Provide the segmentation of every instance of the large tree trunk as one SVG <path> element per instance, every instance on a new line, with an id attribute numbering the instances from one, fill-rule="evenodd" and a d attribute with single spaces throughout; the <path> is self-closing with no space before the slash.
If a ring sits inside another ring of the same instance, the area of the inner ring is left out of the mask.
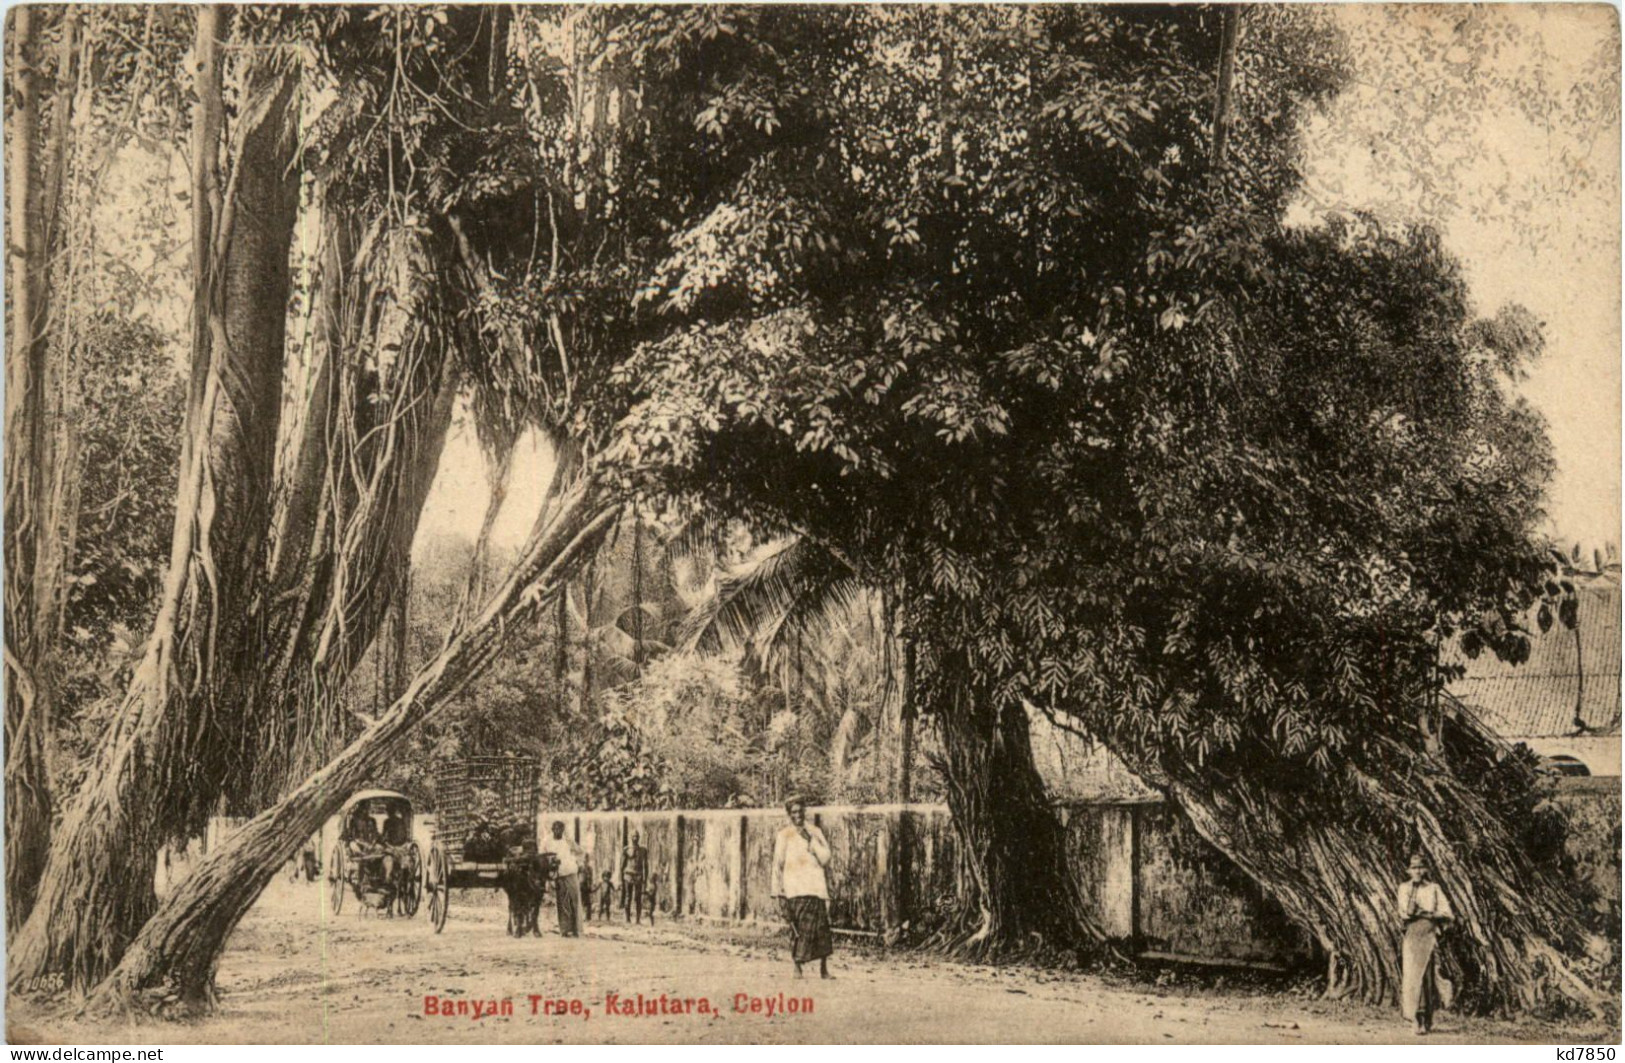
<path id="1" fill-rule="evenodd" d="M 345 683 L 378 635 L 394 603 L 403 595 L 417 526 L 446 441 L 456 396 L 451 354 L 455 339 L 437 324 L 452 316 L 441 303 L 456 286 L 446 281 L 448 232 L 438 240 L 392 231 L 381 221 L 363 244 L 372 250 L 368 261 L 356 262 L 354 222 L 337 211 L 326 209 L 316 348 L 299 436 L 265 585 L 266 644 L 276 649 L 268 668 L 252 647 L 242 661 L 243 681 L 261 707 L 258 726 L 241 734 L 239 784 L 229 792 L 237 808 L 262 809 L 323 764 L 359 727 L 338 709 Z"/>
<path id="2" fill-rule="evenodd" d="M 913 769 L 916 719 L 917 715 L 914 684 L 916 647 L 911 636 L 902 640 L 903 654 L 901 683 L 901 701 L 899 711 L 900 739 L 897 801 L 906 804 L 913 800 Z"/>
<path id="3" fill-rule="evenodd" d="M 17 988 L 60 979 L 72 988 L 99 981 L 152 910 L 155 858 L 162 842 L 200 826 L 216 803 L 247 705 L 230 684 L 234 671 L 215 662 L 231 662 L 251 629 L 248 601 L 268 528 L 272 465 L 280 411 L 289 254 L 299 198 L 292 123 L 295 77 L 268 64 L 255 64 L 248 73 L 225 186 L 215 176 L 222 116 L 217 9 L 200 9 L 196 56 L 199 96 L 194 149 L 194 252 L 197 270 L 193 363 L 170 562 L 153 636 L 85 785 L 68 808 L 47 859 L 36 908 L 14 942 L 8 979 Z"/>
<path id="4" fill-rule="evenodd" d="M 209 855 L 167 899 L 126 952 L 116 970 L 93 993 L 88 1007 L 92 1012 L 136 1010 L 174 1015 L 205 1011 L 212 1005 L 214 976 L 224 941 L 275 873 L 344 801 L 386 767 L 391 757 L 402 750 L 410 730 L 431 716 L 488 666 L 501 650 L 506 631 L 528 618 L 563 587 L 571 569 L 591 553 L 619 511 L 596 481 L 586 480 L 567 493 L 545 527 L 534 530 L 514 569 L 474 620 L 417 673 L 407 691 L 357 740 L 280 802 L 253 819 Z"/>
<path id="5" fill-rule="evenodd" d="M 593 689 L 593 657 L 595 646 L 594 606 L 597 591 L 596 584 L 597 556 L 588 560 L 581 578 L 583 601 L 581 682 L 580 687 L 580 711 L 585 714 L 591 712 L 591 700 Z"/>
<path id="6" fill-rule="evenodd" d="M 1084 958 L 1099 952 L 1107 937 L 1089 913 L 1067 864 L 1064 828 L 1051 807 L 1032 756 L 1028 717 L 1021 707 L 997 709 L 966 681 L 941 685 L 941 673 L 934 691 L 945 692 L 947 704 L 935 703 L 934 713 L 943 748 L 940 766 L 966 875 L 957 919 L 938 935 L 938 943 L 963 956 L 989 958 L 1058 950 Z"/>
<path id="7" fill-rule="evenodd" d="M 35 641 L 33 577 L 36 565 L 39 482 L 46 477 L 36 459 L 43 442 L 45 342 L 35 335 L 41 323 L 40 303 L 43 263 L 37 220 L 39 190 L 35 170 L 39 104 L 35 65 L 40 61 L 38 43 L 41 9 L 23 6 L 11 11 L 10 148 L 7 163 L 9 197 L 6 230 L 9 302 L 5 416 L 5 742 L 7 754 L 5 776 L 6 908 L 8 932 L 14 930 L 31 906 L 48 839 L 50 809 L 45 768 L 44 736 L 50 698 L 40 671 Z"/>
<path id="8" fill-rule="evenodd" d="M 1222 8 L 1222 27 L 1219 65 L 1216 84 L 1212 139 L 1210 153 L 1210 164 L 1215 171 L 1224 168 L 1230 126 L 1235 59 L 1242 7 L 1238 3 Z"/>
<path id="9" fill-rule="evenodd" d="M 276 538 L 259 603 L 273 662 L 266 668 L 252 645 L 238 659 L 244 686 L 258 705 L 258 726 L 242 733 L 230 801 L 240 811 L 257 810 L 282 797 L 370 722 L 344 687 L 386 623 L 393 604 L 403 601 L 418 522 L 444 447 L 457 394 L 459 351 L 471 357 L 484 346 L 462 299 L 482 276 L 485 248 L 470 247 L 455 213 L 436 218 L 426 229 L 403 226 L 396 211 L 379 203 L 375 190 L 350 188 L 341 168 L 322 189 L 322 239 L 314 350 Z M 457 35 L 470 43 L 465 54 L 470 79 L 493 106 L 500 101 L 507 13 L 467 7 L 449 17 Z M 434 65 L 411 74 L 423 94 L 442 94 L 444 70 Z M 410 197 L 412 178 L 403 170 L 390 194 Z M 507 232 L 487 224 L 470 226 L 476 236 Z"/>
<path id="10" fill-rule="evenodd" d="M 642 526 L 640 517 L 634 507 L 631 518 L 633 525 L 633 547 L 632 558 L 633 574 L 632 583 L 633 661 L 640 675 L 644 664 L 643 564 Z"/>
<path id="11" fill-rule="evenodd" d="M 1200 833 L 1278 901 L 1291 919 L 1312 934 L 1331 960 L 1327 994 L 1390 1004 L 1398 1001 L 1401 927 L 1394 900 L 1406 857 L 1413 848 L 1426 854 L 1456 913 L 1458 928 L 1440 952 L 1444 972 L 1458 985 L 1458 1007 L 1474 1011 L 1521 1012 L 1565 1002 L 1598 1013 L 1606 1001 L 1587 981 L 1582 957 L 1588 943 L 1600 943 L 1586 932 L 1572 883 L 1565 883 L 1551 853 L 1537 854 L 1535 836 L 1561 838 L 1560 812 L 1531 803 L 1522 808 L 1495 807 L 1495 803 L 1539 785 L 1515 757 L 1497 760 L 1492 740 L 1469 721 L 1452 727 L 1441 758 L 1391 744 L 1386 757 L 1394 769 L 1380 778 L 1346 764 L 1341 810 L 1275 785 L 1268 776 L 1236 778 L 1217 786 L 1211 779 L 1175 778 L 1124 749 L 1124 760 L 1150 781 L 1164 787 Z M 1521 822 L 1529 836 L 1514 837 L 1509 822 Z"/>
<path id="12" fill-rule="evenodd" d="M 62 309 L 52 291 L 51 264 L 68 156 L 78 42 L 78 12 L 62 11 L 50 134 L 40 145 L 41 115 L 39 66 L 43 63 L 42 31 L 45 9 L 19 9 L 13 14 L 7 230 L 9 316 L 5 414 L 5 557 L 6 915 L 8 935 L 16 931 L 31 909 L 48 848 L 51 807 L 47 750 L 54 713 L 52 657 L 63 572 L 60 432 L 50 416 L 58 408 L 60 342 L 53 357 L 52 328 L 60 338 Z"/>

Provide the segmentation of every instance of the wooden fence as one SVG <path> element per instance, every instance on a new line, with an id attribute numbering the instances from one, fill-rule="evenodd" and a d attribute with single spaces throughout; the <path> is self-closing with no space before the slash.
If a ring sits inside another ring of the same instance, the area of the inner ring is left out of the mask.
<path id="1" fill-rule="evenodd" d="M 1088 906 L 1108 933 L 1144 951 L 1223 961 L 1281 963 L 1307 955 L 1307 947 L 1279 909 L 1159 802 L 1073 804 L 1062 809 L 1069 842 L 1068 858 Z M 666 917 L 766 923 L 779 921 L 769 885 L 774 836 L 786 822 L 780 809 L 655 812 L 543 812 L 540 830 L 559 820 L 587 852 L 596 879 L 609 869 L 618 885 L 620 854 L 634 831 L 646 848 L 659 911 Z M 807 812 L 829 838 L 833 855 L 829 872 L 831 919 L 837 930 L 872 936 L 921 919 L 957 895 L 961 882 L 956 839 L 947 808 L 941 805 L 817 806 Z"/>
<path id="2" fill-rule="evenodd" d="M 1307 960 L 1311 946 L 1275 903 L 1192 829 L 1177 811 L 1155 798 L 1112 802 L 1076 802 L 1061 807 L 1071 868 L 1088 908 L 1106 932 L 1143 954 L 1225 963 L 1284 965 Z M 620 855 L 633 831 L 642 836 L 661 916 L 736 922 L 777 923 L 779 914 L 769 892 L 774 834 L 787 822 L 779 809 L 644 812 L 541 812 L 538 826 L 544 837 L 557 819 L 586 850 L 595 880 L 607 869 L 618 886 Z M 956 896 L 961 880 L 956 837 L 945 805 L 816 806 L 807 812 L 829 838 L 833 854 L 829 875 L 831 918 L 838 931 L 869 936 L 918 921 Z M 1556 799 L 1569 813 L 1568 853 L 1599 909 L 1620 911 L 1620 795 L 1618 778 L 1565 780 Z M 433 814 L 418 816 L 413 833 L 426 854 L 433 832 Z M 218 820 L 209 831 L 211 847 L 228 834 L 236 821 Z M 323 860 L 327 859 L 336 823 L 323 830 Z M 168 869 L 160 864 L 160 882 L 167 886 Z"/>
<path id="3" fill-rule="evenodd" d="M 1069 863 L 1088 908 L 1106 932 L 1142 954 L 1212 962 L 1283 966 L 1309 960 L 1312 945 L 1271 898 L 1196 832 L 1175 808 L 1155 799 L 1069 803 L 1060 809 L 1067 834 Z M 560 819 L 588 852 L 596 878 L 609 869 L 618 881 L 620 853 L 634 830 L 648 850 L 650 872 L 658 877 L 657 908 L 665 916 L 776 924 L 777 910 L 769 895 L 774 834 L 787 822 L 779 809 L 657 812 L 543 812 L 541 830 Z M 956 837 L 945 805 L 817 806 L 807 812 L 829 838 L 833 854 L 829 875 L 831 918 L 837 930 L 870 936 L 919 919 L 955 896 L 961 883 Z M 1564 781 L 1557 799 L 1570 813 L 1569 852 L 1578 874 L 1593 886 L 1598 905 L 1618 911 L 1620 900 L 1620 799 L 1617 779 Z"/>

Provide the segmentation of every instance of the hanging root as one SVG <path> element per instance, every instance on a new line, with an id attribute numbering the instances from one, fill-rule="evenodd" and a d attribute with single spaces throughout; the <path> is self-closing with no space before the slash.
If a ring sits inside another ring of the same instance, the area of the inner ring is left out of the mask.
<path id="1" fill-rule="evenodd" d="M 1607 949 L 1588 926 L 1582 888 L 1568 877 L 1557 853 L 1538 851 L 1519 831 L 1533 829 L 1536 779 L 1520 776 L 1518 764 L 1494 764 L 1482 776 L 1482 789 L 1465 784 L 1460 759 L 1476 751 L 1458 744 L 1453 771 L 1423 765 L 1378 776 L 1350 767 L 1343 772 L 1342 807 L 1306 801 L 1304 793 L 1272 791 L 1269 780 L 1250 776 L 1220 785 L 1172 780 L 1168 791 L 1199 831 L 1281 904 L 1287 915 L 1321 942 L 1329 954 L 1325 995 L 1391 1004 L 1398 992 L 1400 928 L 1393 904 L 1405 855 L 1415 846 L 1426 853 L 1456 913 L 1456 929 L 1441 947 L 1443 969 L 1460 985 L 1459 1007 L 1474 1012 L 1582 1012 L 1605 1019 L 1618 1009 L 1598 987 Z M 1550 821 L 1537 825 L 1551 837 Z"/>

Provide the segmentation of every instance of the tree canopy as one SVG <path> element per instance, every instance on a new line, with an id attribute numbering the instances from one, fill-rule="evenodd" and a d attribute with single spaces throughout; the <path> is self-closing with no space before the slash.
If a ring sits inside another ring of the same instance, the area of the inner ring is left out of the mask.
<path id="1" fill-rule="evenodd" d="M 1532 1006 L 1553 995 L 1594 1003 L 1582 955 L 1586 928 L 1551 847 L 1531 845 L 1539 781 L 1473 724 L 1438 706 L 1439 642 L 1461 632 L 1511 660 L 1528 652 L 1520 617 L 1547 590 L 1548 555 L 1534 528 L 1552 463 L 1540 420 L 1508 387 L 1541 348 L 1540 328 L 1515 308 L 1482 317 L 1436 236 L 1356 217 L 1293 228 L 1302 120 L 1345 85 L 1344 46 L 1316 10 L 1104 7 L 287 8 L 199 14 L 194 127 L 194 318 L 173 544 L 154 638 L 51 853 L 13 982 L 59 975 L 124 1002 L 143 994 L 204 1007 L 222 940 L 287 853 L 484 674 L 511 717 L 528 707 L 488 671 L 515 629 L 551 678 L 553 724 L 588 721 L 607 667 L 641 679 L 608 695 L 602 727 L 634 770 L 661 752 L 635 733 L 717 753 L 685 786 L 711 796 L 754 755 L 741 720 L 762 708 L 719 666 L 697 687 L 647 662 L 676 616 L 648 587 L 643 514 L 742 522 L 759 541 L 785 540 L 754 604 L 718 593 L 709 622 L 771 617 L 758 642 L 812 630 L 802 599 L 859 609 L 902 658 L 899 715 L 928 714 L 969 874 L 962 917 L 944 939 L 970 950 L 1109 948 L 1083 908 L 1029 745 L 1030 710 L 1099 739 L 1177 802 L 1205 836 L 1276 897 L 1372 999 L 1395 988 L 1398 935 L 1379 900 L 1406 849 L 1422 847 L 1456 886 L 1467 935 L 1452 957 L 1479 1006 Z M 397 620 L 394 676 L 373 707 L 343 692 L 403 597 L 412 538 L 461 387 L 498 475 L 525 429 L 539 429 L 559 459 L 531 535 L 511 559 L 475 551 L 462 592 L 437 587 L 449 632 L 407 669 Z M 157 910 L 141 889 L 111 908 L 94 904 L 223 798 L 262 811 Z M 801 693 L 876 686 L 876 660 L 852 656 Z M 283 336 L 296 294 L 309 300 L 310 342 L 288 360 Z M 323 243 L 289 270 L 299 221 L 318 218 Z M 783 644 L 745 663 L 785 675 Z"/>
<path id="2" fill-rule="evenodd" d="M 1439 642 L 1463 629 L 1511 660 L 1528 653 L 1520 616 L 1543 593 L 1551 560 L 1536 530 L 1551 462 L 1541 420 L 1511 389 L 1541 347 L 1537 325 L 1517 307 L 1480 320 L 1453 263 L 1428 231 L 1391 231 L 1364 217 L 1291 230 L 1283 212 L 1296 181 L 1290 115 L 1336 85 L 1315 66 L 1270 86 L 1265 114 L 1241 102 L 1229 161 L 1206 153 L 1212 26 L 1113 12 L 1032 13 L 930 38 L 936 77 L 914 81 L 914 128 L 940 125 L 910 153 L 891 150 L 866 92 L 835 98 L 855 113 L 830 131 L 852 170 L 812 165 L 819 203 L 840 202 L 851 174 L 867 209 L 824 240 L 851 251 L 843 272 L 867 283 L 823 290 L 813 278 L 760 294 L 745 280 L 760 248 L 739 238 L 696 246 L 691 265 L 734 301 L 701 317 L 674 283 L 669 305 L 693 324 L 641 353 L 619 377 L 638 395 L 618 457 L 722 509 L 798 531 L 880 585 L 899 585 L 919 648 L 921 702 L 948 719 L 966 714 L 966 696 L 1017 740 L 1016 714 L 1031 705 L 1099 739 L 1181 800 L 1206 835 L 1276 893 L 1370 996 L 1384 995 L 1397 977 L 1389 927 L 1313 897 L 1350 878 L 1376 885 L 1416 845 L 1472 882 L 1518 883 L 1473 899 L 1473 944 L 1461 958 L 1487 1002 L 1527 1001 L 1532 975 L 1517 940 L 1578 941 L 1577 909 L 1542 879 L 1555 854 L 1522 838 L 1539 798 L 1533 777 L 1465 719 L 1444 729 L 1432 717 Z M 1266 860 L 1264 835 L 1305 838 L 1295 860 Z M 1264 29 L 1315 40 L 1311 29 L 1290 21 Z M 1341 854 L 1312 853 L 1327 834 L 1343 840 Z M 1087 90 L 1059 76 L 1085 62 Z M 747 196 L 715 216 L 749 212 Z M 985 105 L 960 113 L 961 94 Z"/>

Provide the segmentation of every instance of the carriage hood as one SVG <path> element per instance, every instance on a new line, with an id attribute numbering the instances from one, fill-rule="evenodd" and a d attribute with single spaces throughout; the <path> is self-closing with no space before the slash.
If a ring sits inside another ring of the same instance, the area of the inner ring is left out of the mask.
<path id="1" fill-rule="evenodd" d="M 381 799 L 402 802 L 407 806 L 406 811 L 410 815 L 415 812 L 413 800 L 409 796 L 399 792 L 377 789 L 358 791 L 346 800 L 340 811 L 341 816 L 350 813 L 357 805 L 368 801 Z"/>

